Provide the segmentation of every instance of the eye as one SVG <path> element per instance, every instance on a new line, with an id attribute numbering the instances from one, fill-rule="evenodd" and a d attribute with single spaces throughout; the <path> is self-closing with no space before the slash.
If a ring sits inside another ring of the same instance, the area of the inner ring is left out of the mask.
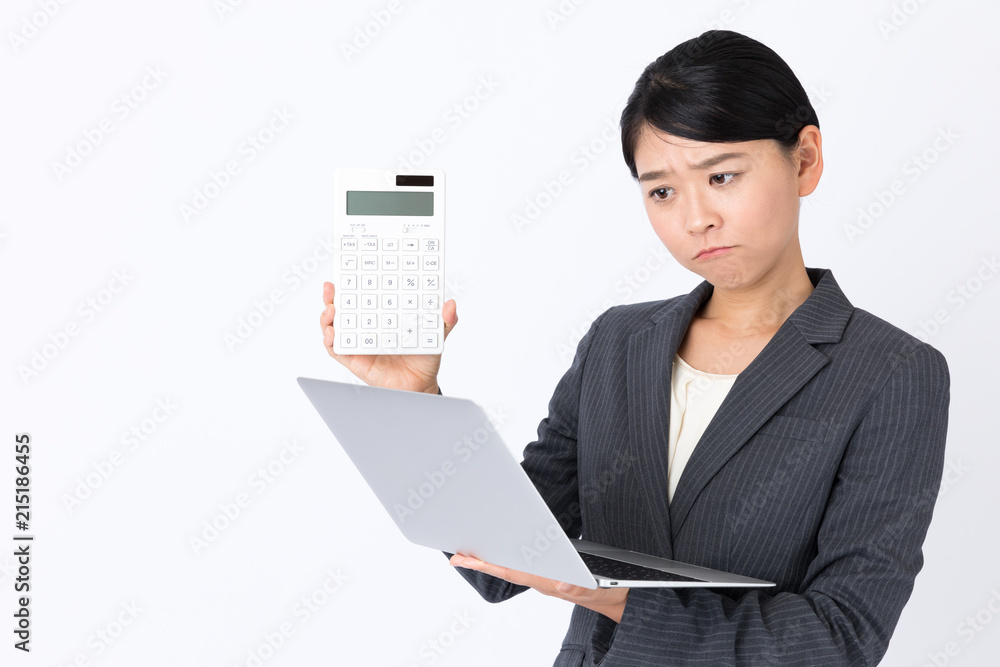
<path id="1" fill-rule="evenodd" d="M 669 192 L 673 190 L 673 188 L 667 187 L 662 187 L 650 191 L 649 195 L 652 199 L 660 201 L 666 200 L 669 195 Z"/>
<path id="2" fill-rule="evenodd" d="M 737 173 L 724 173 L 722 174 L 716 174 L 711 176 L 710 181 L 718 185 L 723 186 L 727 185 L 736 179 Z M 730 177 L 729 179 L 721 182 L 717 180 L 720 177 Z"/>

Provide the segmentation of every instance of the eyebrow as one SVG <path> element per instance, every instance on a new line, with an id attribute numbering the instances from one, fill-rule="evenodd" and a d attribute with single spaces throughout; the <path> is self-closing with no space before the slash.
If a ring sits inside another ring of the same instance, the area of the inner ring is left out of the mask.
<path id="1" fill-rule="evenodd" d="M 730 152 L 728 153 L 722 153 L 708 158 L 698 163 L 688 166 L 689 170 L 703 171 L 711 168 L 723 162 L 731 159 L 747 157 L 748 153 L 738 152 Z M 670 170 L 658 170 L 644 173 L 638 179 L 639 182 L 650 180 L 659 179 L 672 174 Z"/>

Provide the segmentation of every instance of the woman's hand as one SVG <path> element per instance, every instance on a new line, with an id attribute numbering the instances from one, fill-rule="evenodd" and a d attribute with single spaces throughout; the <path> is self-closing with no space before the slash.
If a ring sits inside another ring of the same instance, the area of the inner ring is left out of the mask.
<path id="1" fill-rule="evenodd" d="M 623 615 L 629 588 L 604 588 L 590 589 L 514 570 L 484 562 L 474 557 L 455 554 L 449 561 L 451 565 L 475 570 L 498 577 L 514 584 L 528 586 L 546 595 L 560 598 L 595 611 L 619 623 Z"/>
<path id="2" fill-rule="evenodd" d="M 336 333 L 333 326 L 336 312 L 334 304 L 335 288 L 331 282 L 325 282 L 323 288 L 323 299 L 325 307 L 320 318 L 320 323 L 323 334 L 323 342 L 328 354 L 350 370 L 356 376 L 367 384 L 373 386 L 438 394 L 437 376 L 440 365 L 441 355 L 339 355 L 332 352 Z M 455 300 L 445 301 L 442 311 L 445 340 L 458 321 Z"/>

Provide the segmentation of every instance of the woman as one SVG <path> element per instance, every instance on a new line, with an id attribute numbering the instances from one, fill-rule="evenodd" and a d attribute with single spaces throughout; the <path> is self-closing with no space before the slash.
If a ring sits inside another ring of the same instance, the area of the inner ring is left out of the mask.
<path id="1" fill-rule="evenodd" d="M 805 268 L 798 239 L 799 198 L 813 192 L 824 168 L 818 120 L 800 83 L 782 59 L 761 43 L 731 31 L 710 31 L 669 51 L 648 66 L 636 85 L 621 118 L 623 151 L 655 231 L 677 262 L 705 279 L 692 293 L 663 301 L 613 307 L 598 317 L 579 345 L 573 364 L 559 382 L 535 441 L 525 448 L 523 466 L 569 535 L 776 582 L 774 589 L 584 589 L 456 555 L 450 561 L 490 601 L 501 601 L 530 587 L 576 604 L 557 665 L 875 665 L 881 658 L 922 563 L 921 548 L 942 474 L 949 393 L 947 362 L 934 348 L 849 303 L 829 270 Z M 326 282 L 321 323 L 328 352 L 369 384 L 436 393 L 440 357 L 373 357 L 332 355 L 335 287 Z M 447 335 L 458 321 L 454 302 L 443 308 Z"/>

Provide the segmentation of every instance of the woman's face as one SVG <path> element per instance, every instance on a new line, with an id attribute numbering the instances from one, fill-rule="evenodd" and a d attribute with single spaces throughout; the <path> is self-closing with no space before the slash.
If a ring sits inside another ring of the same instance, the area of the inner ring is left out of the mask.
<path id="1" fill-rule="evenodd" d="M 822 169 L 819 130 L 812 126 L 802 129 L 802 140 L 795 167 L 785 160 L 776 141 L 765 140 L 731 143 L 711 143 L 683 139 L 646 126 L 640 135 L 634 153 L 644 206 L 657 236 L 680 264 L 720 288 L 735 289 L 753 286 L 766 279 L 779 279 L 803 265 L 798 239 L 799 198 L 813 191 Z"/>

